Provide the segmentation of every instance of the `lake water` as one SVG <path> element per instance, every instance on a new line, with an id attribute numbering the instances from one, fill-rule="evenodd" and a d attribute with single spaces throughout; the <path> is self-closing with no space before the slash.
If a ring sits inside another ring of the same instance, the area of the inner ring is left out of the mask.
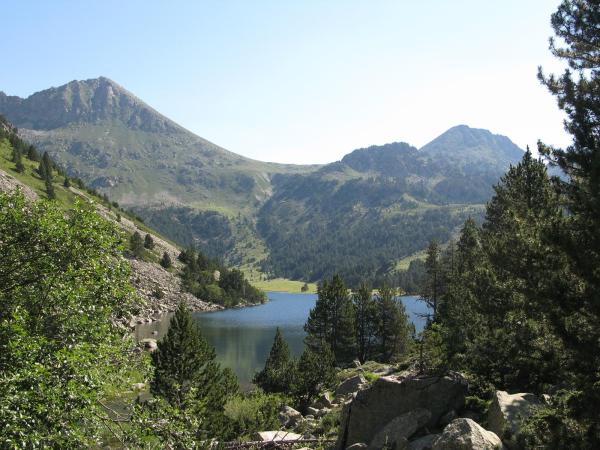
<path id="1" fill-rule="evenodd" d="M 252 307 L 194 314 L 203 334 L 216 350 L 218 359 L 221 364 L 234 370 L 243 389 L 247 389 L 255 372 L 262 369 L 271 347 L 276 328 L 280 328 L 294 355 L 299 356 L 303 350 L 303 340 L 305 335 L 303 328 L 310 310 L 315 304 L 316 294 L 295 294 L 271 292 L 267 294 L 270 301 L 266 304 Z M 419 315 L 428 312 L 425 304 L 417 300 L 417 297 L 406 296 L 401 298 L 410 318 L 416 326 L 417 332 L 422 330 L 425 320 Z M 149 324 L 139 325 L 136 329 L 136 338 L 141 339 L 149 337 L 160 339 L 167 331 L 169 319 Z M 157 331 L 156 335 L 151 333 Z"/>

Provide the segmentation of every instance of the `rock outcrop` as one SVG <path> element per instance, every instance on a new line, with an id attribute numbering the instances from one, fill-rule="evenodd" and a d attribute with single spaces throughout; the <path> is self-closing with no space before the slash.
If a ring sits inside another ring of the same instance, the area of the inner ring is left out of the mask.
<path id="1" fill-rule="evenodd" d="M 428 410 L 420 408 L 403 414 L 393 419 L 378 432 L 372 440 L 369 446 L 369 450 L 378 450 L 386 447 L 388 448 L 403 449 L 408 446 L 408 439 L 419 429 L 429 421 L 431 414 Z"/>
<path id="2" fill-rule="evenodd" d="M 432 446 L 432 450 L 494 450 L 503 448 L 502 442 L 496 434 L 483 428 L 473 420 L 465 418 L 459 418 L 451 422 L 444 430 Z"/>
<path id="3" fill-rule="evenodd" d="M 530 393 L 525 393 L 509 394 L 505 391 L 497 391 L 495 394 L 489 409 L 487 420 L 489 429 L 498 435 L 507 446 L 514 448 L 516 444 L 515 440 L 519 432 L 520 426 L 523 420 L 529 417 L 537 406 L 541 405 L 542 401 L 535 395 Z"/>
<path id="4" fill-rule="evenodd" d="M 405 378 L 389 377 L 384 377 L 377 379 L 370 388 L 359 391 L 355 398 L 344 407 L 337 446 L 338 449 L 345 449 L 356 442 L 366 442 L 370 443 L 381 430 L 394 419 L 412 411 L 423 409 L 429 410 L 430 416 L 423 425 L 433 429 L 438 423 L 441 417 L 452 410 L 458 410 L 463 406 L 468 387 L 466 380 L 460 374 L 452 373 L 441 377 L 422 377 L 414 376 Z"/>
<path id="5" fill-rule="evenodd" d="M 0 170 L 0 192 L 13 192 L 18 189 L 20 189 L 26 199 L 30 201 L 37 200 L 38 196 L 36 192 L 32 189 L 26 185 L 22 183 L 12 176 L 4 171 Z"/>
<path id="6" fill-rule="evenodd" d="M 348 395 L 358 391 L 363 387 L 367 385 L 367 381 L 362 374 L 358 374 L 343 381 L 337 388 L 335 392 L 335 397 L 340 397 Z"/>

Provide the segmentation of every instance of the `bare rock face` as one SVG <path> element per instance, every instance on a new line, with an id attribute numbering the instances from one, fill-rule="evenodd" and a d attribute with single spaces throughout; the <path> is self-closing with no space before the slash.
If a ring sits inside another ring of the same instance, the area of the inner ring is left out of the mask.
<path id="1" fill-rule="evenodd" d="M 445 428 L 443 432 L 433 445 L 432 450 L 494 450 L 504 448 L 501 440 L 496 434 L 483 428 L 471 419 L 464 418 L 460 418 L 453 421 Z"/>
<path id="2" fill-rule="evenodd" d="M 523 420 L 529 417 L 537 406 L 541 405 L 542 401 L 535 395 L 530 393 L 525 393 L 509 394 L 505 391 L 496 391 L 488 412 L 488 425 L 489 429 L 498 435 L 506 445 L 512 448 L 516 445 L 515 439 L 519 432 L 520 426 Z"/>
<path id="3" fill-rule="evenodd" d="M 385 447 L 398 448 L 407 448 L 409 438 L 430 419 L 431 413 L 427 410 L 421 408 L 401 415 L 393 419 L 380 430 L 374 437 L 369 446 L 369 450 L 378 450 Z"/>
<path id="4" fill-rule="evenodd" d="M 1 170 L 0 171 L 0 192 L 5 192 L 9 193 L 13 192 L 18 189 L 20 189 L 26 199 L 30 201 L 37 200 L 38 196 L 36 192 L 32 189 L 25 185 L 9 174 Z"/>
<path id="5" fill-rule="evenodd" d="M 358 392 L 355 399 L 344 407 L 338 440 L 337 449 L 344 449 L 357 442 L 371 442 L 375 436 L 384 426 L 397 417 L 409 412 L 420 409 L 427 409 L 431 415 L 424 425 L 432 428 L 436 426 L 442 416 L 451 410 L 458 410 L 463 406 L 468 387 L 466 380 L 460 374 L 452 373 L 441 377 L 410 377 L 402 379 L 393 376 L 378 378 L 370 388 Z"/>

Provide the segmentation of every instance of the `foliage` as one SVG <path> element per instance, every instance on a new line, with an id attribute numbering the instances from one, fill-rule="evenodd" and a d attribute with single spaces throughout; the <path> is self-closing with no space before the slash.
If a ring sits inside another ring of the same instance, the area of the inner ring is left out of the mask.
<path id="1" fill-rule="evenodd" d="M 279 411 L 282 405 L 286 404 L 286 399 L 280 395 L 268 394 L 258 391 L 253 391 L 248 394 L 242 395 L 238 395 L 229 399 L 225 405 L 224 409 L 224 413 L 228 421 L 228 430 L 230 438 L 237 439 L 252 438 L 253 434 L 259 431 L 279 429 L 280 425 L 278 418 Z"/>
<path id="2" fill-rule="evenodd" d="M 46 201 L 28 205 L 20 193 L 10 195 L 0 194 L 0 358 L 0 448 L 27 448 L 37 447 L 70 448 L 91 445 L 100 435 L 108 418 L 101 400 L 114 368 L 113 363 L 121 360 L 123 342 L 109 319 L 125 316 L 133 305 L 132 291 L 128 280 L 128 268 L 121 256 L 122 249 L 118 230 L 89 209 L 78 203 L 68 214 Z"/>
<path id="3" fill-rule="evenodd" d="M 253 383 L 261 388 L 268 393 L 284 393 L 288 391 L 291 384 L 292 384 L 295 371 L 295 363 L 291 357 L 289 347 L 287 343 L 284 339 L 279 328 L 277 328 L 272 346 L 263 369 L 254 376 Z"/>
<path id="4" fill-rule="evenodd" d="M 234 306 L 242 302 L 252 304 L 263 303 L 267 300 L 264 293 L 250 284 L 242 272 L 236 269 L 230 269 L 209 258 L 202 253 L 191 249 L 182 252 L 178 257 L 185 265 L 182 275 L 183 285 L 186 290 L 201 299 L 226 306 Z"/>
<path id="5" fill-rule="evenodd" d="M 228 398 L 236 394 L 238 390 L 236 377 L 227 369 L 223 370 L 215 360 L 216 353 L 201 334 L 185 303 L 181 302 L 171 321 L 166 336 L 158 342 L 158 349 L 152 353 L 152 363 L 154 367 L 154 375 L 151 385 L 151 393 L 165 400 L 174 408 L 184 414 L 192 414 L 201 420 L 201 426 L 196 432 L 197 436 L 214 437 L 225 432 L 223 408 Z"/>
<path id="6" fill-rule="evenodd" d="M 144 240 L 144 248 L 149 249 L 147 250 L 152 250 L 154 247 L 155 246 L 154 241 L 151 235 L 150 234 L 146 234 Z"/>
<path id="7" fill-rule="evenodd" d="M 336 275 L 330 280 L 324 280 L 318 289 L 318 296 L 315 306 L 310 312 L 304 328 L 307 334 L 305 341 L 308 347 L 315 352 L 325 351 L 330 349 L 333 353 L 336 363 L 341 365 L 348 364 L 353 360 L 356 354 L 356 341 L 353 305 L 347 289 L 341 277 Z"/>
<path id="8" fill-rule="evenodd" d="M 129 241 L 130 245 L 130 249 L 133 255 L 137 258 L 142 258 L 144 251 L 144 243 L 139 232 L 135 231 L 131 236 Z"/>
<path id="9" fill-rule="evenodd" d="M 160 264 L 163 268 L 168 269 L 172 267 L 172 261 L 168 253 L 167 252 L 163 252 L 163 255 L 160 261 Z"/>
<path id="10" fill-rule="evenodd" d="M 292 393 L 301 411 L 305 411 L 309 405 L 319 394 L 323 390 L 331 386 L 335 382 L 334 358 L 334 354 L 327 346 L 323 346 L 317 352 L 308 347 L 305 349 L 300 358 L 297 365 L 298 369 L 292 387 Z"/>

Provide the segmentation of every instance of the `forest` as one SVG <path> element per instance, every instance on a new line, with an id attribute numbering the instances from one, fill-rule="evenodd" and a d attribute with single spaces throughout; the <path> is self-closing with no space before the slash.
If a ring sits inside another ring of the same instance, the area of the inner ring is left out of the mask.
<path id="1" fill-rule="evenodd" d="M 37 175 L 47 188 L 47 197 L 32 203 L 19 191 L 0 195 L 0 448 L 213 448 L 214 439 L 224 448 L 234 448 L 257 431 L 277 427 L 280 407 L 291 404 L 303 411 L 326 390 L 334 388 L 341 373 L 368 361 L 381 362 L 419 376 L 461 372 L 469 382 L 469 402 L 485 411 L 495 390 L 534 393 L 546 399 L 522 424 L 516 442 L 520 449 L 600 449 L 600 312 L 600 4 L 586 0 L 563 0 L 551 21 L 557 39 L 551 41 L 551 52 L 570 66 L 562 75 L 551 75 L 540 68 L 538 76 L 566 115 L 565 126 L 573 141 L 567 148 L 557 148 L 538 142 L 538 157 L 528 150 L 495 185 L 481 222 L 466 218 L 457 238 L 442 247 L 428 232 L 447 216 L 436 216 L 417 239 L 428 244 L 425 262 L 412 265 L 412 271 L 424 271 L 423 283 L 411 280 L 432 310 L 423 333 L 416 335 L 394 290 L 382 282 L 376 292 L 371 287 L 373 272 L 343 276 L 307 266 L 302 276 L 320 275 L 318 297 L 305 325 L 305 350 L 298 359 L 292 358 L 283 335 L 278 330 L 264 368 L 255 375 L 256 390 L 241 392 L 232 371 L 222 366 L 183 302 L 171 317 L 169 329 L 151 354 L 142 351 L 123 323 L 141 306 L 130 283 L 130 269 L 124 251 L 141 252 L 153 244 L 139 235 L 128 243 L 115 223 L 103 219 L 91 204 L 76 199 L 67 209 L 53 194 L 53 171 L 64 176 L 48 157 L 36 155 L 22 141 L 8 141 L 15 132 L 4 122 L 0 123 L 0 138 L 14 147 L 13 170 L 19 174 L 26 152 L 38 164 Z M 200 252 L 182 251 L 183 280 L 190 292 L 213 297 L 229 307 L 242 299 L 262 300 L 238 271 L 226 269 Z M 316 428 L 325 436 L 335 435 L 340 418 L 334 414 L 321 418 Z M 150 397 L 142 401 L 132 393 L 131 385 L 148 379 Z M 335 257 L 335 245 L 323 239 L 308 248 Z M 337 235 L 337 239 L 361 243 L 361 233 Z M 559 168 L 564 177 L 549 176 L 549 168 Z M 382 238 L 394 239 L 394 234 L 382 234 Z M 163 268 L 172 264 L 163 257 Z"/>

